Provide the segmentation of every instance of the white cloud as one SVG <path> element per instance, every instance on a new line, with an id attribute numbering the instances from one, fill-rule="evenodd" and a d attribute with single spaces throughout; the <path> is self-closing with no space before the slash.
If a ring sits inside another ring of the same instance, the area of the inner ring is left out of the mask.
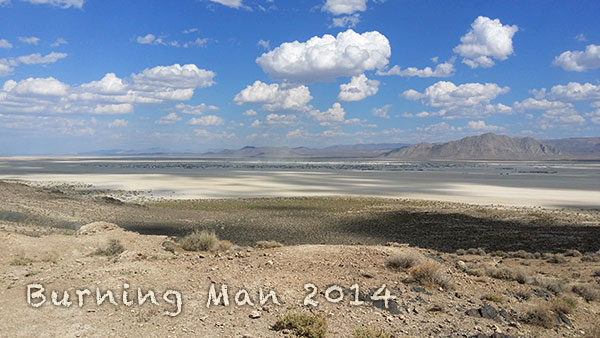
<path id="1" fill-rule="evenodd" d="M 544 88 L 537 90 L 531 90 L 536 99 L 541 99 L 545 98 L 558 101 L 591 101 L 600 100 L 600 85 L 594 85 L 590 83 L 581 84 L 576 82 L 571 82 L 566 85 L 559 85 L 553 86 L 549 92 Z"/>
<path id="2" fill-rule="evenodd" d="M 186 101 L 192 97 L 195 89 L 209 86 L 213 84 L 214 72 L 201 69 L 194 65 L 177 65 L 163 66 L 147 69 L 124 80 L 111 73 L 106 74 L 101 80 L 94 81 L 77 86 L 70 86 L 53 78 L 29 78 L 18 82 L 11 80 L 6 81 L 0 90 L 0 111 L 11 112 L 75 113 L 114 114 L 131 112 L 135 103 L 157 104 L 167 101 Z"/>
<path id="3" fill-rule="evenodd" d="M 297 120 L 297 116 L 290 114 L 276 114 L 272 113 L 267 115 L 265 120 L 266 124 L 271 125 L 288 125 L 295 124 Z"/>
<path id="4" fill-rule="evenodd" d="M 209 0 L 209 1 L 221 4 L 222 5 L 232 8 L 239 8 L 243 6 L 242 0 Z"/>
<path id="5" fill-rule="evenodd" d="M 23 43 L 33 45 L 38 45 L 40 40 L 38 37 L 19 37 L 18 40 Z"/>
<path id="6" fill-rule="evenodd" d="M 328 125 L 332 123 L 341 123 L 345 121 L 345 111 L 341 105 L 342 104 L 335 102 L 332 107 L 327 110 L 322 112 L 318 110 L 313 110 L 308 113 L 310 117 L 319 122 L 323 125 Z"/>
<path id="7" fill-rule="evenodd" d="M 186 29 L 181 33 L 188 34 L 193 33 L 198 31 L 198 28 L 189 28 L 191 29 Z"/>
<path id="8" fill-rule="evenodd" d="M 243 113 L 243 116 L 256 116 L 257 114 L 257 112 L 255 110 L 251 109 L 247 110 Z"/>
<path id="9" fill-rule="evenodd" d="M 367 8 L 366 4 L 368 0 L 326 0 L 326 2 L 322 8 L 322 11 L 326 11 L 334 15 L 344 15 L 352 14 L 359 11 L 365 11 Z"/>
<path id="10" fill-rule="evenodd" d="M 207 105 L 203 103 L 199 105 L 188 105 L 181 103 L 180 103 L 175 106 L 176 110 L 177 108 L 181 113 L 185 114 L 200 115 L 208 111 L 217 111 L 220 109 L 216 106 L 212 105 Z"/>
<path id="11" fill-rule="evenodd" d="M 582 33 L 575 35 L 575 40 L 580 41 L 578 42 L 583 42 L 587 41 L 587 40 L 586 36 Z"/>
<path id="12" fill-rule="evenodd" d="M 38 133 L 41 129 L 45 135 L 52 134 L 67 135 L 80 137 L 83 136 L 90 136 L 95 134 L 95 129 L 92 128 L 93 121 L 89 121 L 82 119 L 74 119 L 61 117 L 51 116 L 16 115 L 14 114 L 6 115 L 0 114 L 0 127 L 13 129 L 30 130 Z"/>
<path id="13" fill-rule="evenodd" d="M 28 2 L 34 4 L 45 4 L 57 7 L 66 8 L 74 7 L 75 8 L 82 8 L 84 4 L 84 0 L 20 0 L 23 1 Z"/>
<path id="14" fill-rule="evenodd" d="M 44 56 L 43 57 L 40 53 L 36 53 L 24 56 L 20 56 L 16 59 L 19 63 L 26 64 L 45 64 L 57 62 L 59 60 L 67 57 L 67 53 L 59 53 L 53 52 Z"/>
<path id="15" fill-rule="evenodd" d="M 309 89 L 305 85 L 297 86 L 291 86 L 276 84 L 267 84 L 256 80 L 253 84 L 248 86 L 234 97 L 234 102 L 239 105 L 246 104 L 262 104 L 261 109 L 268 111 L 285 110 L 303 111 L 308 110 L 307 103 L 312 100 Z"/>
<path id="16" fill-rule="evenodd" d="M 118 128 L 127 127 L 128 125 L 128 121 L 126 120 L 121 119 L 117 119 L 108 124 L 109 129 L 110 128 Z"/>
<path id="17" fill-rule="evenodd" d="M 191 125 L 214 126 L 218 126 L 223 124 L 224 123 L 223 119 L 215 115 L 207 115 L 199 118 L 193 118 L 188 121 L 188 124 Z"/>
<path id="18" fill-rule="evenodd" d="M 352 77 L 349 83 L 340 85 L 340 92 L 337 98 L 342 101 L 359 101 L 364 99 L 369 96 L 375 95 L 378 91 L 379 81 L 375 80 L 369 80 L 364 74 L 360 74 L 362 75 Z"/>
<path id="19" fill-rule="evenodd" d="M 471 30 L 461 38 L 461 44 L 455 47 L 454 51 L 463 57 L 463 62 L 472 68 L 483 67 L 490 67 L 494 65 L 493 59 L 500 60 L 506 60 L 513 52 L 512 38 L 518 30 L 517 25 L 502 25 L 499 19 L 491 19 L 487 17 L 480 16 L 471 24 Z"/>
<path id="20" fill-rule="evenodd" d="M 271 48 L 269 40 L 262 40 L 262 39 L 257 42 L 257 45 L 265 49 L 265 50 L 269 50 Z"/>
<path id="21" fill-rule="evenodd" d="M 256 128 L 260 126 L 261 124 L 259 120 L 255 120 L 251 125 L 252 128 Z"/>
<path id="22" fill-rule="evenodd" d="M 542 110 L 561 109 L 574 106 L 572 104 L 559 101 L 551 101 L 544 99 L 538 100 L 533 98 L 529 98 L 519 102 L 515 102 L 513 105 L 514 108 L 520 111 Z"/>
<path id="23" fill-rule="evenodd" d="M 585 122 L 585 119 L 580 115 L 572 108 L 565 108 L 561 109 L 554 109 L 545 111 L 541 116 L 539 121 L 541 129 L 547 129 L 552 128 L 566 124 L 581 124 Z"/>
<path id="24" fill-rule="evenodd" d="M 359 34 L 350 29 L 335 36 L 327 34 L 322 37 L 314 37 L 305 42 L 287 42 L 260 56 L 256 61 L 261 68 L 273 78 L 283 80 L 300 83 L 308 83 L 333 80 L 337 77 L 358 75 L 368 70 L 381 69 L 388 64 L 388 59 L 391 55 L 391 50 L 388 38 L 376 31 Z"/>
<path id="25" fill-rule="evenodd" d="M 166 125 L 173 124 L 181 120 L 181 119 L 176 113 L 172 112 L 167 115 L 161 117 L 159 120 L 155 121 L 155 124 L 162 125 Z"/>
<path id="26" fill-rule="evenodd" d="M 445 122 L 440 122 L 440 123 L 424 126 L 426 127 L 417 127 L 417 131 L 422 132 L 424 132 L 434 134 L 446 133 L 450 131 L 455 131 L 458 129 L 455 127 L 450 125 Z"/>
<path id="27" fill-rule="evenodd" d="M 389 111 L 392 105 L 388 104 L 384 106 L 379 108 L 373 108 L 371 111 L 372 115 L 376 116 L 381 118 L 388 119 L 390 118 L 388 114 Z"/>
<path id="28" fill-rule="evenodd" d="M 332 27 L 345 27 L 352 28 L 356 26 L 360 21 L 360 15 L 358 14 L 352 14 L 354 15 L 345 16 L 334 18 L 332 20 Z"/>
<path id="29" fill-rule="evenodd" d="M 143 44 L 151 44 L 155 41 L 156 37 L 156 36 L 152 34 L 148 34 L 144 36 L 138 36 L 136 40 L 138 43 Z"/>
<path id="30" fill-rule="evenodd" d="M 600 46 L 591 44 L 587 46 L 585 51 L 567 51 L 556 57 L 553 62 L 553 66 L 559 66 L 568 71 L 575 71 L 580 72 L 598 68 L 600 68 Z"/>
<path id="31" fill-rule="evenodd" d="M 438 64 L 437 64 L 435 68 L 427 67 L 420 69 L 414 67 L 410 67 L 403 69 L 397 65 L 386 71 L 377 71 L 377 75 L 387 76 L 392 75 L 407 77 L 419 77 L 423 78 L 432 77 L 448 77 L 453 75 L 455 71 L 453 61 L 450 61 Z"/>
<path id="32" fill-rule="evenodd" d="M 0 48 L 12 48 L 13 46 L 10 42 L 5 39 L 0 39 Z"/>
<path id="33" fill-rule="evenodd" d="M 509 87 L 501 87 L 493 83 L 468 83 L 457 86 L 454 83 L 446 81 L 440 81 L 428 87 L 422 94 L 412 89 L 406 91 L 401 95 L 410 100 L 419 100 L 428 105 L 434 107 L 445 107 L 449 108 L 456 107 L 467 107 L 487 103 L 496 98 L 498 95 L 507 93 L 510 89 Z"/>
<path id="34" fill-rule="evenodd" d="M 204 129 L 196 129 L 194 131 L 196 135 L 210 139 L 232 139 L 236 137 L 235 133 L 230 133 L 224 132 L 214 133 Z"/>
<path id="35" fill-rule="evenodd" d="M 198 38 L 194 40 L 184 43 L 183 46 L 184 48 L 193 47 L 206 47 L 206 45 L 209 41 L 209 39 L 207 38 Z"/>
<path id="36" fill-rule="evenodd" d="M 51 44 L 51 47 L 57 47 L 61 45 L 67 45 L 68 43 L 65 39 L 61 38 L 58 38 L 55 42 Z"/>
<path id="37" fill-rule="evenodd" d="M 591 122 L 595 124 L 600 124 L 600 109 L 597 110 L 586 114 L 586 116 L 590 117 Z"/>
<path id="38" fill-rule="evenodd" d="M 3 63 L 3 59 L 0 59 L 0 77 L 7 76 L 13 73 L 14 69 L 5 61 Z"/>
<path id="39" fill-rule="evenodd" d="M 471 129 L 472 130 L 489 132 L 494 131 L 498 131 L 505 130 L 505 128 L 500 126 L 491 125 L 487 125 L 484 120 L 480 120 L 478 121 L 469 121 L 466 126 L 467 129 Z"/>

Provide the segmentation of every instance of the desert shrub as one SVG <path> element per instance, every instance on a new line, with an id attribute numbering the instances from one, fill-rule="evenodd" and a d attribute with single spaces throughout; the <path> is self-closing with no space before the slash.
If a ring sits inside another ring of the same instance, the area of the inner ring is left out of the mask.
<path id="1" fill-rule="evenodd" d="M 301 337 L 316 338 L 321 338 L 326 336 L 327 330 L 327 322 L 325 316 L 321 314 L 302 313 L 292 312 L 293 313 L 288 313 L 278 319 L 273 326 L 274 330 L 278 331 L 286 329 L 291 331 L 296 335 Z"/>
<path id="2" fill-rule="evenodd" d="M 577 302 L 575 299 L 566 297 L 563 297 L 559 298 L 555 298 L 550 302 L 550 306 L 551 310 L 565 314 L 571 314 L 575 310 L 577 306 Z"/>
<path id="3" fill-rule="evenodd" d="M 575 249 L 569 249 L 564 252 L 564 256 L 569 257 L 581 257 L 583 256 L 581 252 Z"/>
<path id="4" fill-rule="evenodd" d="M 548 259 L 547 257 L 547 262 L 555 264 L 560 264 L 568 262 L 564 255 L 560 254 L 553 254 L 555 255 L 551 255 Z"/>
<path id="5" fill-rule="evenodd" d="M 466 250 L 462 249 L 457 249 L 455 253 L 457 253 L 455 254 L 461 256 L 466 254 Z"/>
<path id="6" fill-rule="evenodd" d="M 256 242 L 255 246 L 260 249 L 268 249 L 281 247 L 284 246 L 280 243 L 279 242 L 270 240 L 271 241 L 260 241 Z"/>
<path id="7" fill-rule="evenodd" d="M 567 282 L 563 280 L 555 278 L 541 277 L 535 277 L 531 284 L 539 286 L 544 288 L 556 295 L 560 294 L 568 289 Z"/>
<path id="8" fill-rule="evenodd" d="M 497 279 L 500 279 L 512 281 L 516 281 L 521 284 L 529 284 L 532 280 L 528 273 L 524 269 L 516 268 L 510 269 L 506 267 L 499 268 L 491 267 L 486 268 L 486 274 L 490 277 Z"/>
<path id="9" fill-rule="evenodd" d="M 600 277 L 600 270 L 596 270 L 592 275 L 592 277 Z"/>
<path id="10" fill-rule="evenodd" d="M 362 328 L 358 328 L 354 330 L 352 338 L 390 338 L 391 336 L 380 328 L 374 327 L 370 327 Z"/>
<path id="11" fill-rule="evenodd" d="M 28 265 L 34 262 L 34 260 L 30 258 L 28 258 L 24 256 L 18 256 L 11 260 L 10 265 L 15 266 L 23 266 Z"/>
<path id="12" fill-rule="evenodd" d="M 189 234 L 180 240 L 180 245 L 184 250 L 189 251 L 211 251 L 215 250 L 218 246 L 219 242 L 218 238 L 214 232 L 210 232 L 202 231 L 200 232 L 196 231 Z"/>
<path id="13" fill-rule="evenodd" d="M 526 290 L 520 290 L 516 292 L 515 291 L 515 296 L 519 299 L 525 300 L 529 300 L 531 298 L 532 294 L 530 291 Z"/>
<path id="14" fill-rule="evenodd" d="M 470 268 L 472 269 L 467 269 L 465 272 L 469 275 L 478 277 L 482 277 L 486 275 L 486 273 L 484 269 L 480 268 Z"/>
<path id="15" fill-rule="evenodd" d="M 513 258 L 530 259 L 534 259 L 535 257 L 536 256 L 532 253 L 527 252 L 524 250 L 520 250 L 512 252 L 511 253 L 510 251 L 509 256 Z"/>
<path id="16" fill-rule="evenodd" d="M 585 338 L 600 338 L 600 326 L 598 323 L 596 326 L 586 330 Z"/>
<path id="17" fill-rule="evenodd" d="M 484 249 L 480 248 L 470 248 L 466 250 L 466 253 L 470 255 L 486 255 L 486 253 Z"/>
<path id="18" fill-rule="evenodd" d="M 431 287 L 440 286 L 446 289 L 452 288 L 451 287 L 450 277 L 443 271 L 443 266 L 440 264 L 432 260 L 426 260 L 416 265 L 410 269 L 410 274 L 413 279 L 417 282 L 422 285 Z"/>
<path id="19" fill-rule="evenodd" d="M 124 251 L 125 251 L 125 249 L 119 240 L 114 239 L 110 239 L 105 247 L 101 248 L 99 248 L 92 254 L 96 255 L 109 256 L 114 256 L 118 255 Z"/>
<path id="20" fill-rule="evenodd" d="M 594 253 L 585 253 L 587 254 L 580 258 L 582 262 L 600 262 L 600 254 Z"/>
<path id="21" fill-rule="evenodd" d="M 500 250 L 495 250 L 490 253 L 491 256 L 502 257 L 506 257 L 507 255 L 508 254 L 504 251 Z"/>
<path id="22" fill-rule="evenodd" d="M 390 257 L 386 262 L 386 267 L 393 269 L 406 269 L 411 268 L 417 265 L 423 258 L 422 256 L 414 252 L 403 252 Z"/>
<path id="23" fill-rule="evenodd" d="M 540 306 L 530 310 L 524 315 L 521 317 L 521 321 L 527 324 L 534 325 L 549 329 L 554 327 L 556 323 L 556 317 L 553 312 L 548 307 L 544 306 Z"/>
<path id="24" fill-rule="evenodd" d="M 51 263 L 55 263 L 58 261 L 59 255 L 56 251 L 47 251 L 42 254 L 39 259 L 40 262 Z"/>
<path id="25" fill-rule="evenodd" d="M 483 300 L 499 303 L 503 303 L 506 299 L 505 296 L 498 292 L 494 292 L 492 293 L 488 293 L 484 294 L 481 298 Z"/>
<path id="26" fill-rule="evenodd" d="M 590 284 L 577 284 L 572 287 L 572 291 L 577 294 L 583 298 L 588 302 L 598 300 L 600 299 L 600 291 L 594 286 Z"/>
<path id="27" fill-rule="evenodd" d="M 217 246 L 218 251 L 226 251 L 230 249 L 233 245 L 233 244 L 231 241 L 227 240 L 220 240 Z"/>

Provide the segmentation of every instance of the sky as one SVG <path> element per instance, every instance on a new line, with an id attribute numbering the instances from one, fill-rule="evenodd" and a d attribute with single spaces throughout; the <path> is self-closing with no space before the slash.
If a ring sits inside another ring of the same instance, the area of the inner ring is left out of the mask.
<path id="1" fill-rule="evenodd" d="M 441 142 L 488 132 L 544 139 L 600 135 L 600 1 L 538 1 L 270 0 L 185 0 L 167 1 L 145 0 L 0 0 L 0 155 L 74 154 L 106 149 L 146 150 L 151 149 L 174 152 L 198 152 L 247 146 L 292 146 L 323 147 L 336 144 Z"/>

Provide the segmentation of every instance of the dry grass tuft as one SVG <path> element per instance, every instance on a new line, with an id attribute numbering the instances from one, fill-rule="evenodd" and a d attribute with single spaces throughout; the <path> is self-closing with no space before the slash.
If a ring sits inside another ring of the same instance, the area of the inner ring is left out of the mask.
<path id="1" fill-rule="evenodd" d="M 217 249 L 219 251 L 228 251 L 233 245 L 233 243 L 231 241 L 227 240 L 221 240 L 218 242 Z"/>
<path id="2" fill-rule="evenodd" d="M 379 328 L 370 326 L 371 327 L 362 328 L 358 328 L 354 330 L 352 337 L 355 338 L 389 338 L 392 336 Z"/>
<path id="3" fill-rule="evenodd" d="M 559 312 L 565 314 L 571 314 L 577 307 L 577 302 L 575 299 L 566 297 L 561 297 L 563 298 L 554 298 L 550 303 L 550 309 L 556 312 Z"/>
<path id="4" fill-rule="evenodd" d="M 488 267 L 486 270 L 486 274 L 490 277 L 497 279 L 507 280 L 512 281 L 516 281 L 521 284 L 527 284 L 532 282 L 532 278 L 529 275 L 524 269 L 518 268 L 513 268 L 511 269 L 507 267 L 498 268 L 494 267 Z"/>
<path id="5" fill-rule="evenodd" d="M 546 306 L 539 306 L 528 311 L 525 315 L 520 318 L 521 321 L 527 324 L 538 326 L 548 329 L 553 328 L 556 324 L 556 317 L 554 313 L 551 309 Z"/>
<path id="6" fill-rule="evenodd" d="M 259 241 L 257 242 L 256 242 L 255 246 L 260 249 L 267 249 L 283 247 L 284 246 L 280 243 L 276 241 Z"/>
<path id="7" fill-rule="evenodd" d="M 408 269 L 413 267 L 420 263 L 424 259 L 421 255 L 417 253 L 408 251 L 410 252 L 403 252 L 393 256 L 386 260 L 386 266 L 389 268 L 398 270 L 401 269 Z"/>
<path id="8" fill-rule="evenodd" d="M 583 256 L 581 252 L 577 250 L 573 249 L 570 249 L 565 251 L 564 256 L 569 257 L 581 257 Z"/>
<path id="9" fill-rule="evenodd" d="M 480 248 L 470 248 L 466 250 L 466 253 L 470 255 L 479 255 L 483 256 L 486 255 L 486 251 L 484 249 Z"/>
<path id="10" fill-rule="evenodd" d="M 20 255 L 20 256 L 15 257 L 10 263 L 11 266 L 23 266 L 28 265 L 35 262 L 33 259 L 25 257 Z"/>
<path id="11" fill-rule="evenodd" d="M 272 327 L 274 330 L 279 331 L 286 329 L 292 331 L 296 336 L 312 338 L 321 338 L 326 336 L 328 325 L 325 316 L 321 314 L 302 313 L 292 312 L 280 317 Z"/>
<path id="12" fill-rule="evenodd" d="M 452 285 L 449 276 L 445 273 L 441 264 L 436 262 L 432 260 L 426 260 L 411 268 L 409 272 L 411 276 L 415 281 L 424 286 L 430 287 L 434 287 L 439 286 L 445 289 L 451 289 Z"/>
<path id="13" fill-rule="evenodd" d="M 489 293 L 485 294 L 480 298 L 483 300 L 484 300 L 497 303 L 502 303 L 506 301 L 506 297 L 502 294 L 498 292 L 492 292 L 494 293 Z"/>
<path id="14" fill-rule="evenodd" d="M 560 254 L 554 254 L 547 258 L 547 262 L 555 264 L 562 264 L 568 262 L 564 255 Z"/>
<path id="15" fill-rule="evenodd" d="M 119 240 L 114 239 L 110 239 L 105 247 L 101 248 L 99 248 L 93 253 L 94 255 L 111 256 L 115 256 L 120 254 L 125 251 L 125 249 Z"/>

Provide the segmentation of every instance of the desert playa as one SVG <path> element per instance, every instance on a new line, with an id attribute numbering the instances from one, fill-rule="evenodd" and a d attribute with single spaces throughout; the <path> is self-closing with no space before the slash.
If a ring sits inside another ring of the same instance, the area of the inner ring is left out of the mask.
<path id="1" fill-rule="evenodd" d="M 491 161 L 437 162 L 363 161 L 317 161 L 295 160 L 282 161 L 254 160 L 201 160 L 186 158 L 48 158 L 0 158 L 0 179 L 28 181 L 43 185 L 72 184 L 100 189 L 134 191 L 147 198 L 165 197 L 178 199 L 313 196 L 361 196 L 434 200 L 488 205 L 492 204 L 514 206 L 537 206 L 555 208 L 598 208 L 600 204 L 600 163 L 591 161 L 573 162 L 495 162 Z"/>

